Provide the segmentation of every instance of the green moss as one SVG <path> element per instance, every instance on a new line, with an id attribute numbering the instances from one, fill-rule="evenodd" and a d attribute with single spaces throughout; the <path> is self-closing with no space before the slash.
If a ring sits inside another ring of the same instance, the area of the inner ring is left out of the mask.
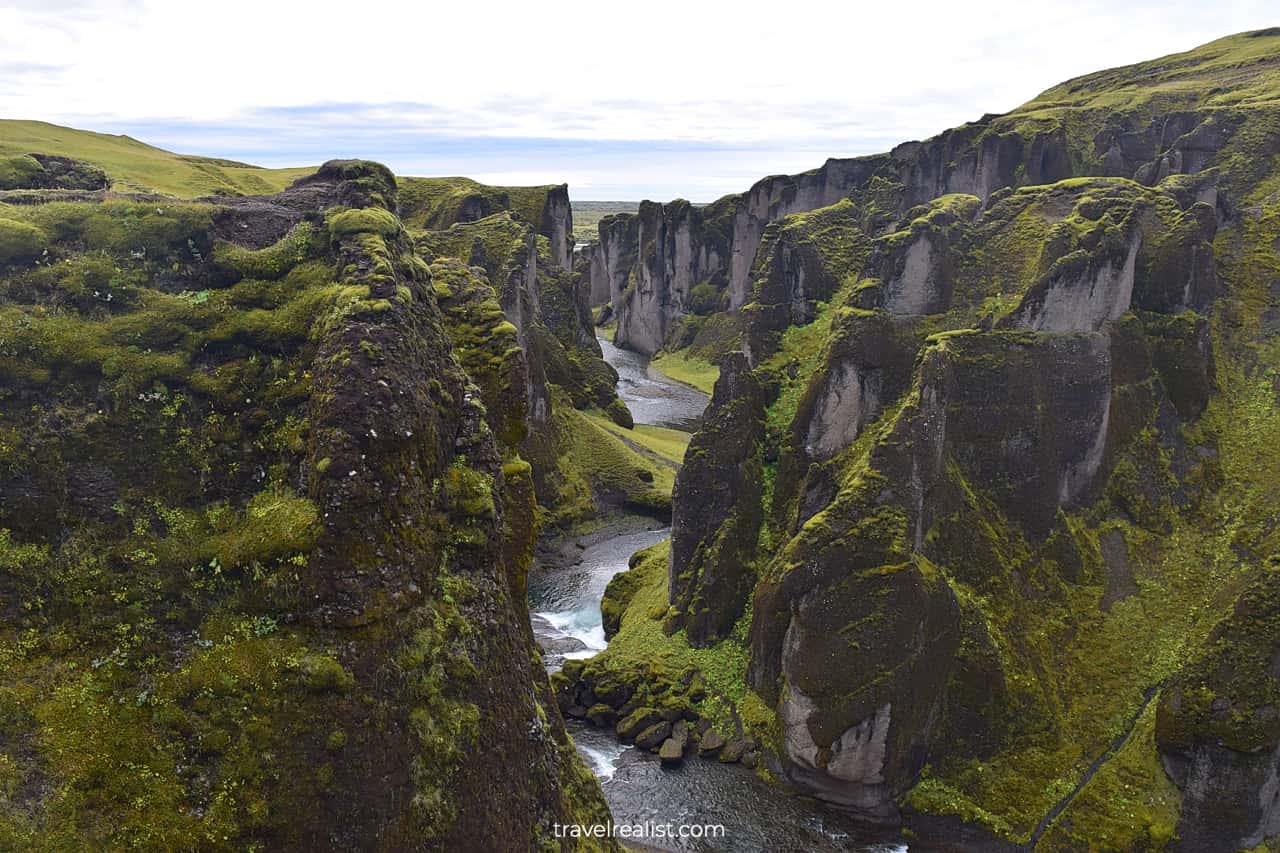
<path id="1" fill-rule="evenodd" d="M 1163 849 L 1174 839 L 1179 817 L 1181 794 L 1161 766 L 1154 736 L 1156 705 L 1153 701 L 1144 711 L 1122 748 L 1100 770 L 1071 801 L 1068 808 L 1050 827 L 1037 847 L 1049 851 L 1070 851 L 1092 846 L 1110 850 Z"/>
<path id="2" fill-rule="evenodd" d="M 212 259 L 215 267 L 242 278 L 272 281 L 279 279 L 314 253 L 314 228 L 308 223 L 302 222 L 286 236 L 269 247 L 255 250 L 220 241 L 215 245 Z"/>
<path id="3" fill-rule="evenodd" d="M 493 498 L 493 483 L 490 477 L 459 462 L 454 464 L 447 470 L 445 480 L 445 492 L 458 511 L 468 517 L 482 519 L 492 519 L 496 517 L 496 510 Z"/>
<path id="4" fill-rule="evenodd" d="M 330 236 L 335 239 L 358 234 L 373 234 L 383 237 L 395 237 L 401 227 L 399 219 L 388 210 L 376 207 L 359 209 L 346 209 L 328 216 L 328 225 Z"/>
<path id="5" fill-rule="evenodd" d="M 459 698 L 476 678 L 477 673 L 465 645 L 474 628 L 462 615 L 456 603 L 468 595 L 465 580 L 445 575 L 442 579 L 442 594 L 430 609 L 426 624 L 415 633 L 400 654 L 399 664 L 411 677 L 411 694 L 418 703 L 409 714 L 410 725 L 423 753 L 414 759 L 413 774 L 416 793 L 411 807 L 426 837 L 438 836 L 449 829 L 456 817 L 457 807 L 449 788 L 450 777 L 461 770 L 466 755 L 478 739 L 480 711 L 474 704 Z"/>
<path id="6" fill-rule="evenodd" d="M 22 209 L 23 218 L 46 233 L 52 243 L 72 246 L 76 250 L 105 251 L 114 255 L 146 260 L 164 266 L 176 263 L 184 264 L 199 260 L 208 247 L 213 208 L 207 204 L 163 202 L 106 201 L 100 203 L 54 202 Z"/>
<path id="7" fill-rule="evenodd" d="M 337 660 L 329 655 L 305 655 L 298 661 L 297 666 L 304 686 L 309 690 L 316 692 L 343 692 L 351 689 L 354 685 L 354 678 Z"/>
<path id="8" fill-rule="evenodd" d="M 714 722 L 720 731 L 730 736 L 737 730 L 733 720 L 741 718 L 763 742 L 772 742 L 777 729 L 760 706 L 760 699 L 745 688 L 748 653 L 746 633 L 751 618 L 750 611 L 741 618 L 729 637 L 707 648 L 692 648 L 683 631 L 668 635 L 662 625 L 668 610 L 667 570 L 670 551 L 669 539 L 660 543 L 636 554 L 631 570 L 617 576 L 611 585 L 610 608 L 618 614 L 618 629 L 606 649 L 586 664 L 595 679 L 611 677 L 636 686 L 660 706 L 667 691 L 674 691 L 673 698 L 690 706 Z M 702 685 L 702 689 L 692 689 L 695 683 Z"/>
<path id="9" fill-rule="evenodd" d="M 478 213 L 480 218 L 505 211 L 535 228 L 541 226 L 548 193 L 555 188 L 551 186 L 521 187 L 498 187 L 481 184 L 468 178 L 456 177 L 438 178 L 405 178 L 400 181 L 400 216 L 410 228 L 432 230 L 445 229 L 460 222 L 465 209 L 474 219 Z"/>
<path id="10" fill-rule="evenodd" d="M 41 230 L 32 224 L 0 218 L 0 264 L 9 264 L 32 260 L 39 256 L 46 243 L 45 235 Z"/>
<path id="11" fill-rule="evenodd" d="M 36 179 L 45 171 L 38 161 L 29 155 L 23 154 L 15 156 L 0 156 L 0 190 L 7 190 L 31 187 Z"/>
<path id="12" fill-rule="evenodd" d="M 473 268 L 453 259 L 439 258 L 430 265 L 433 290 L 445 317 L 455 353 L 470 377 L 479 386 L 492 428 L 507 446 L 514 447 L 523 440 L 527 432 L 526 363 L 516 327 L 507 320 L 488 281 Z"/>

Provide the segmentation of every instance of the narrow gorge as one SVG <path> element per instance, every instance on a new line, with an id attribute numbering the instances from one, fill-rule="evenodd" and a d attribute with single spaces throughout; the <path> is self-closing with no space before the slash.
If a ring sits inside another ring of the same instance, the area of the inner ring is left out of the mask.
<path id="1" fill-rule="evenodd" d="M 0 121 L 0 850 L 923 851 L 1280 851 L 1280 28 L 1233 35 L 1180 54 L 1070 79 L 1017 108 L 873 155 L 837 160 L 706 203 L 646 201 L 607 216 L 581 241 L 567 185 L 517 187 L 401 175 L 366 159 L 284 171 L 174 154 L 132 140 L 30 122 Z M 627 839 L 564 832 L 608 823 L 722 826 L 721 837 Z"/>

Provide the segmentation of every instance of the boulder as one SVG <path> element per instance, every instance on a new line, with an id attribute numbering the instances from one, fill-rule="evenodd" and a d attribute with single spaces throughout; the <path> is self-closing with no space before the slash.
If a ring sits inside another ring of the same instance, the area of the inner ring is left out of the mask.
<path id="1" fill-rule="evenodd" d="M 672 728 L 671 736 L 669 740 L 675 742 L 682 755 L 689 744 L 690 736 L 688 723 L 682 720 L 675 723 Z"/>
<path id="2" fill-rule="evenodd" d="M 713 756 L 726 746 L 726 741 L 720 734 L 713 729 L 708 728 L 702 736 L 698 747 L 700 755 L 707 757 Z"/>
<path id="3" fill-rule="evenodd" d="M 617 723 L 615 730 L 620 738 L 627 741 L 634 741 L 641 732 L 663 721 L 657 709 L 649 707 L 642 707 L 632 712 Z"/>
<path id="4" fill-rule="evenodd" d="M 667 740 L 671 732 L 671 724 L 665 721 L 659 721 L 640 732 L 635 738 L 635 745 L 640 748 L 652 750 Z"/>
<path id="5" fill-rule="evenodd" d="M 723 763 L 737 763 L 742 757 L 745 750 L 745 745 L 739 740 L 734 740 L 724 745 L 719 754 L 719 761 Z"/>
<path id="6" fill-rule="evenodd" d="M 598 703 L 587 710 L 585 717 L 594 725 L 600 727 L 607 727 L 614 726 L 618 720 L 617 712 L 606 704 Z"/>

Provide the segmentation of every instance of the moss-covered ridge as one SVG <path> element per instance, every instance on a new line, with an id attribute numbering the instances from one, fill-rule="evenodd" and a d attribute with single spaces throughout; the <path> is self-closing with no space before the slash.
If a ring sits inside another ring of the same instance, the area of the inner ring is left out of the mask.
<path id="1" fill-rule="evenodd" d="M 0 848 L 29 849 L 145 847 L 159 849 L 465 847 L 480 836 L 514 849 L 544 844 L 553 821 L 602 820 L 605 806 L 555 714 L 524 611 L 524 579 L 535 520 L 533 486 L 502 411 L 486 412 L 484 390 L 519 373 L 519 356 L 480 287 L 454 288 L 455 267 L 441 265 L 436 285 L 395 215 L 396 181 L 376 164 L 338 161 L 280 195 L 241 203 L 66 203 L 6 208 L 0 217 L 41 247 L 3 258 L 0 336 L 0 496 L 0 728 Z M 454 343 L 454 333 L 469 328 L 484 340 Z M 530 769 L 513 777 L 510 761 Z"/>
<path id="2" fill-rule="evenodd" d="M 598 409 L 619 425 L 630 429 L 632 417 L 616 393 L 617 374 L 604 360 L 593 330 L 582 277 L 557 263 L 551 240 L 510 212 L 504 211 L 473 221 L 456 223 L 445 229 L 412 232 L 419 251 L 427 258 L 452 258 L 455 270 L 460 261 L 493 284 L 498 304 L 513 329 L 527 366 L 525 387 L 529 427 L 520 446 L 523 457 L 531 463 L 539 502 L 549 524 L 568 523 L 596 515 L 602 509 L 621 502 L 641 511 L 665 514 L 669 511 L 669 483 L 662 497 L 651 492 L 655 470 L 577 412 L 563 409 Z M 633 479 L 632 470 L 650 477 L 648 481 Z"/>

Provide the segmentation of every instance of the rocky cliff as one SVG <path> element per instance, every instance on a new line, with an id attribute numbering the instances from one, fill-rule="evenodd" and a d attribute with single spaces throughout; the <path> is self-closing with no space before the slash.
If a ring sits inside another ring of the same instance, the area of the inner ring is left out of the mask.
<path id="1" fill-rule="evenodd" d="M 745 193 L 725 197 L 700 210 L 683 204 L 653 205 L 635 215 L 620 214 L 600 226 L 599 241 L 590 249 L 588 273 L 593 304 L 611 303 L 621 345 L 649 354 L 670 343 L 669 333 L 691 310 L 690 291 L 700 285 L 716 289 L 730 311 L 738 309 L 752 299 L 753 269 L 767 226 L 789 215 L 827 207 L 847 196 L 858 204 L 866 233 L 879 235 L 910 208 L 951 192 L 975 196 L 983 203 L 996 191 L 1084 176 L 1125 177 L 1150 186 L 1173 174 L 1196 174 L 1223 160 L 1223 152 L 1246 119 L 1255 92 L 1207 103 L 1196 82 L 1211 73 L 1228 82 L 1231 72 L 1220 62 L 1209 70 L 1195 53 L 1174 56 L 1175 66 L 1146 65 L 1122 81 L 1109 71 L 1067 82 L 1008 114 L 986 116 L 922 142 L 907 142 L 882 155 L 829 160 L 818 169 L 792 176 L 765 177 Z M 1118 88 L 1131 100 L 1112 112 L 1103 95 Z M 1258 179 L 1260 165 L 1239 163 L 1234 175 Z M 1242 69 L 1258 57 L 1240 50 Z"/>
<path id="2" fill-rule="evenodd" d="M 660 620 L 674 654 L 693 655 L 751 741 L 766 745 L 791 783 L 877 822 L 909 822 L 920 830 L 1046 850 L 1238 850 L 1276 833 L 1274 679 L 1265 669 L 1280 651 L 1271 631 L 1279 458 L 1267 437 L 1280 427 L 1277 368 L 1280 111 L 1280 31 L 1259 31 L 1215 42 L 1196 51 L 1069 81 L 1015 111 L 804 178 L 768 180 L 751 193 L 783 202 L 753 208 L 756 221 L 826 187 L 842 187 L 835 203 L 761 223 L 746 284 L 737 284 L 733 259 L 720 271 L 726 307 L 740 306 L 742 352 L 730 360 L 677 483 L 669 570 Z M 654 278 L 615 304 L 621 322 L 632 304 L 672 304 Z"/>
<path id="3" fill-rule="evenodd" d="M 503 211 L 509 211 L 514 218 L 531 225 L 547 239 L 550 262 L 565 270 L 571 269 L 573 244 L 572 214 L 567 185 L 528 187 L 497 187 L 481 184 L 466 178 L 402 178 L 398 212 L 408 228 L 416 230 L 444 230 L 457 223 L 473 222 Z"/>
<path id="4" fill-rule="evenodd" d="M 616 394 L 617 373 L 604 361 L 591 321 L 586 279 L 558 263 L 552 241 L 512 212 L 504 211 L 474 221 L 460 222 L 442 230 L 413 231 L 418 250 L 426 258 L 456 258 L 492 286 L 502 311 L 513 328 L 516 343 L 524 355 L 526 368 L 523 375 L 526 425 L 519 443 L 521 456 L 533 466 L 533 477 L 540 506 L 550 513 L 548 520 L 576 521 L 595 512 L 595 507 L 613 501 L 616 491 L 594 476 L 587 476 L 587 497 L 574 484 L 582 479 L 567 450 L 573 428 L 567 424 L 578 416 L 557 407 L 575 410 L 598 409 L 616 424 L 631 428 L 631 415 Z M 641 510 L 653 508 L 648 487 L 633 497 Z"/>
<path id="5" fill-rule="evenodd" d="M 376 163 L 332 162 L 278 196 L 201 202 L 107 200 L 0 207 L 0 614 L 0 847 L 7 849 L 531 849 L 551 838 L 550 824 L 607 818 L 598 789 L 565 734 L 528 627 L 524 575 L 532 553 L 536 506 L 530 467 L 517 454 L 525 435 L 527 361 L 493 289 L 464 262 L 419 257 L 398 215 L 396 179 Z"/>

